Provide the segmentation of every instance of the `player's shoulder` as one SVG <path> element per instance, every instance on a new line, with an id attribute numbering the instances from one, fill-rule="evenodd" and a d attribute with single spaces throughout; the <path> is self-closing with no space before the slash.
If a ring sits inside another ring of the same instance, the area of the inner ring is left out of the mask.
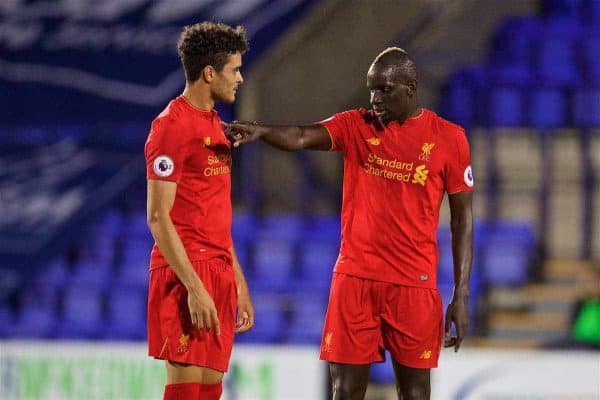
<path id="1" fill-rule="evenodd" d="M 185 124 L 185 113 L 181 106 L 179 99 L 177 98 L 170 101 L 164 109 L 153 120 L 151 126 L 152 131 L 176 130 L 180 132 L 186 129 L 181 129 Z"/>
<path id="2" fill-rule="evenodd" d="M 370 125 L 377 122 L 377 118 L 372 110 L 368 110 L 364 108 L 353 109 L 344 111 L 337 114 L 338 115 L 345 118 L 350 120 L 358 125 Z"/>
<path id="3" fill-rule="evenodd" d="M 423 112 L 428 113 L 428 119 L 432 127 L 437 135 L 450 139 L 454 139 L 458 136 L 465 135 L 465 129 L 461 126 L 442 117 L 433 111 L 425 108 Z"/>

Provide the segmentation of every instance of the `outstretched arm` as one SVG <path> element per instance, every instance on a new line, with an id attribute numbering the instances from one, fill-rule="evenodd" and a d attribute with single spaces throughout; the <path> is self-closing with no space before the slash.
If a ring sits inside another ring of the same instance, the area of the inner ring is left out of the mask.
<path id="1" fill-rule="evenodd" d="M 233 145 L 236 147 L 242 144 L 256 140 L 260 138 L 272 146 L 285 151 L 295 151 L 304 149 L 319 150 L 330 150 L 332 146 L 331 138 L 326 128 L 320 124 L 316 124 L 300 126 L 270 126 L 247 122 L 235 122 L 231 123 L 223 123 L 226 129 L 227 135 L 234 141 Z"/>
<path id="2" fill-rule="evenodd" d="M 446 313 L 444 347 L 454 347 L 457 352 L 467 332 L 469 322 L 468 313 L 469 282 L 471 269 L 473 248 L 472 199 L 472 192 L 461 192 L 449 195 L 449 200 L 451 215 L 452 249 L 454 268 L 454 293 Z M 456 337 L 451 337 L 451 327 L 454 323 L 456 330 Z"/>

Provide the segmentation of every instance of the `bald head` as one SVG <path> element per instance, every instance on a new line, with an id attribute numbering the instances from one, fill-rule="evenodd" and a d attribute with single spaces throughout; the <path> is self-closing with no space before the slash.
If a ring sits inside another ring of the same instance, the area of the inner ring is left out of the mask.
<path id="1" fill-rule="evenodd" d="M 380 68 L 385 67 L 392 68 L 397 75 L 407 81 L 417 81 L 417 77 L 416 64 L 408 55 L 406 51 L 398 47 L 389 47 L 376 56 L 371 66 L 376 66 Z"/>

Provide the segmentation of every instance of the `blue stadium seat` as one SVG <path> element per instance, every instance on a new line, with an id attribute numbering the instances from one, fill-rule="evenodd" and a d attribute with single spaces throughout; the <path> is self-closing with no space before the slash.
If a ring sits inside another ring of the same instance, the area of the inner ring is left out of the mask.
<path id="1" fill-rule="evenodd" d="M 489 81 L 494 83 L 496 85 L 515 87 L 521 87 L 529 85 L 532 79 L 532 73 L 531 68 L 527 65 L 522 65 L 516 64 L 512 65 L 500 64 L 489 67 L 488 70 Z"/>
<path id="2" fill-rule="evenodd" d="M 480 111 L 475 99 L 481 92 L 487 80 L 487 69 L 480 67 L 470 67 L 468 68 L 462 68 L 452 75 L 449 81 L 447 95 L 443 106 L 445 116 L 458 123 L 467 127 L 479 124 L 484 113 Z"/>
<path id="3" fill-rule="evenodd" d="M 256 218 L 253 213 L 236 211 L 233 213 L 232 226 L 232 232 L 235 244 L 239 241 L 245 241 L 252 238 L 253 236 L 257 234 L 257 223 Z"/>
<path id="4" fill-rule="evenodd" d="M 375 363 L 371 365 L 370 376 L 369 380 L 373 383 L 381 385 L 392 385 L 395 381 L 395 377 L 393 368 L 392 359 L 388 352 L 386 352 L 386 358 L 385 362 L 379 363 Z"/>
<path id="5" fill-rule="evenodd" d="M 542 23 L 536 16 L 516 16 L 505 19 L 496 31 L 492 40 L 492 47 L 491 60 L 500 62 L 511 65 L 530 65 L 532 62 L 532 49 L 533 41 L 538 37 Z"/>
<path id="6" fill-rule="evenodd" d="M 564 91 L 558 88 L 536 88 L 531 94 L 529 116 L 529 124 L 538 128 L 556 128 L 565 126 L 567 123 L 567 111 L 568 111 L 566 95 Z"/>
<path id="7" fill-rule="evenodd" d="M 253 261 L 253 270 L 250 276 L 252 283 L 251 287 L 256 288 L 266 288 L 274 290 L 281 290 L 288 289 L 293 286 L 294 280 L 295 248 L 295 242 L 289 239 L 280 236 L 266 235 L 261 235 L 254 244 Z"/>
<path id="8" fill-rule="evenodd" d="M 84 262 L 80 262 L 75 265 L 71 276 L 69 280 L 70 284 L 83 285 L 87 285 L 100 288 L 104 288 L 108 286 L 113 275 L 113 270 L 111 265 L 99 262 L 85 261 Z"/>
<path id="9" fill-rule="evenodd" d="M 286 317 L 285 308 L 287 307 L 285 299 L 282 295 L 253 293 L 253 303 L 255 310 L 255 325 L 250 331 L 236 336 L 236 342 L 251 343 L 273 343 L 280 342 L 284 337 L 286 330 Z"/>
<path id="10" fill-rule="evenodd" d="M 339 215 L 335 214 L 336 215 L 317 215 L 310 218 L 306 226 L 304 234 L 305 237 L 319 237 L 337 240 L 339 241 L 341 230 L 341 220 Z"/>
<path id="11" fill-rule="evenodd" d="M 14 325 L 15 321 L 15 316 L 13 311 L 7 306 L 0 306 L 0 339 L 3 339 L 9 336 L 11 332 L 10 332 Z"/>
<path id="12" fill-rule="evenodd" d="M 299 266 L 300 272 L 299 283 L 308 288 L 320 289 L 326 291 L 329 287 L 331 280 L 332 274 L 339 252 L 339 242 L 338 238 L 332 239 L 314 237 L 314 238 L 305 238 L 299 246 Z"/>
<path id="13" fill-rule="evenodd" d="M 580 80 L 573 38 L 567 37 L 558 37 L 552 38 L 545 37 L 537 43 L 537 51 L 536 70 L 538 79 L 547 84 L 566 87 L 576 84 Z"/>
<path id="14" fill-rule="evenodd" d="M 111 209 L 106 212 L 98 219 L 91 224 L 90 231 L 94 234 L 106 238 L 111 237 L 115 238 L 120 234 L 123 226 L 123 216 L 121 212 L 116 209 Z"/>
<path id="15" fill-rule="evenodd" d="M 523 106 L 523 98 L 521 90 L 515 87 L 510 87 L 496 86 L 489 89 L 489 94 L 488 113 L 490 126 L 499 127 L 511 127 L 520 126 L 524 123 Z"/>
<path id="16" fill-rule="evenodd" d="M 439 232 L 438 235 L 438 240 L 439 262 L 438 266 L 437 279 L 439 284 L 449 284 L 453 283 L 454 279 L 453 266 L 453 258 L 451 242 L 451 236 L 448 228 L 448 233 L 444 232 L 445 233 Z"/>
<path id="17" fill-rule="evenodd" d="M 40 266 L 38 274 L 36 276 L 36 284 L 39 286 L 44 285 L 42 286 L 57 288 L 63 287 L 67 283 L 69 276 L 69 269 L 65 260 L 60 258 L 50 262 L 50 263 Z"/>
<path id="18" fill-rule="evenodd" d="M 63 301 L 63 316 L 60 321 L 60 325 L 57 331 L 59 337 L 74 339 L 93 339 L 99 336 L 103 327 L 103 299 L 101 290 L 94 286 L 82 285 L 73 285 L 65 290 Z"/>
<path id="19" fill-rule="evenodd" d="M 146 287 L 148 282 L 148 275 L 150 254 L 153 244 L 145 238 L 133 238 L 122 241 L 122 247 L 121 262 L 119 263 L 120 269 L 118 276 L 118 280 L 121 284 L 138 286 L 139 287 Z"/>
<path id="20" fill-rule="evenodd" d="M 134 286 L 117 286 L 110 289 L 110 294 L 107 298 L 107 310 L 108 314 L 103 335 L 103 339 L 136 340 L 143 340 L 146 336 L 146 320 L 147 292 Z"/>
<path id="21" fill-rule="evenodd" d="M 116 241 L 117 237 L 109 236 L 102 234 L 90 233 L 81 241 L 79 248 L 79 262 L 99 263 L 112 266 L 114 264 L 116 249 Z"/>
<path id="22" fill-rule="evenodd" d="M 56 324 L 56 318 L 55 309 L 53 306 L 42 304 L 31 304 L 23 307 L 20 311 L 16 320 L 15 324 L 7 329 L 7 336 L 22 339 L 39 339 L 52 337 Z"/>
<path id="23" fill-rule="evenodd" d="M 261 234 L 266 235 L 278 236 L 279 237 L 291 240 L 296 240 L 301 236 L 305 228 L 305 220 L 301 215 L 295 214 L 269 214 L 260 221 L 259 227 Z"/>
<path id="24" fill-rule="evenodd" d="M 573 97 L 573 107 L 574 123 L 576 127 L 587 128 L 600 127 L 600 85 L 599 87 L 588 89 L 581 89 L 576 92 Z"/>
<path id="25" fill-rule="evenodd" d="M 250 271 L 252 267 L 251 262 L 251 257 L 250 252 L 252 239 L 258 234 L 257 229 L 257 224 L 255 216 L 251 213 L 245 212 L 240 212 L 236 211 L 233 216 L 232 227 L 232 232 L 233 240 L 238 259 L 239 259 L 240 263 L 245 270 Z"/>
<path id="26" fill-rule="evenodd" d="M 485 264 L 483 277 L 488 285 L 521 285 L 527 282 L 529 278 L 529 271 L 528 269 L 532 254 L 535 252 L 535 239 L 534 234 L 531 228 L 528 224 L 515 222 L 498 222 L 494 228 L 489 234 L 485 249 Z"/>
<path id="27" fill-rule="evenodd" d="M 600 26 L 600 2 L 597 0 L 583 0 L 581 6 L 581 11 L 580 13 L 584 20 L 596 26 Z"/>
<path id="28" fill-rule="evenodd" d="M 288 332 L 287 343 L 319 345 L 321 340 L 325 315 L 327 307 L 327 296 L 322 293 L 303 291 L 292 296 L 293 310 L 292 317 Z"/>
<path id="29" fill-rule="evenodd" d="M 578 16 L 583 2 L 582 0 L 543 0 L 541 3 L 541 8 L 544 14 L 548 16 Z"/>
<path id="30" fill-rule="evenodd" d="M 597 87 L 600 87 L 600 57 L 597 55 L 600 54 L 600 30 L 596 30 L 592 35 L 588 35 L 582 39 L 581 46 L 581 55 L 585 80 L 583 80 Z"/>
<path id="31" fill-rule="evenodd" d="M 547 18 L 543 19 L 543 24 L 540 32 L 543 38 L 562 38 L 577 39 L 582 35 L 583 31 L 581 20 L 577 17 L 565 15 L 567 16 L 559 16 L 551 18 Z"/>
<path id="32" fill-rule="evenodd" d="M 150 242 L 154 242 L 154 240 L 147 224 L 147 217 L 145 212 L 134 212 L 124 218 L 124 225 L 122 231 L 122 235 L 125 240 L 130 239 L 136 239 L 145 241 Z"/>

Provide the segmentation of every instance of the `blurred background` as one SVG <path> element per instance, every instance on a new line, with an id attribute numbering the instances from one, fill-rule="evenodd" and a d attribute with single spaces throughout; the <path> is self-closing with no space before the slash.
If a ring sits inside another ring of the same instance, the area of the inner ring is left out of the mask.
<path id="1" fill-rule="evenodd" d="M 175 47 L 182 26 L 207 19 L 246 26 L 252 47 L 244 59 L 245 82 L 234 106 L 218 106 L 222 120 L 245 119 L 274 123 L 312 123 L 349 108 L 369 107 L 364 77 L 373 58 L 388 45 L 405 48 L 418 64 L 421 104 L 467 128 L 476 185 L 474 198 L 475 250 L 471 287 L 471 328 L 466 344 L 457 356 L 445 351 L 432 379 L 435 399 L 600 399 L 600 53 L 600 0 L 191 0 L 1 0 L 0 13 L 0 397 L 10 399 L 159 399 L 164 381 L 162 364 L 145 357 L 145 326 L 149 252 L 153 241 L 146 224 L 143 146 L 151 121 L 185 86 Z M 318 353 L 330 277 L 339 247 L 342 159 L 337 153 L 281 153 L 258 142 L 233 151 L 233 232 L 238 255 L 249 279 L 257 314 L 255 329 L 238 337 L 231 372 L 227 376 L 224 399 L 326 399 L 327 373 Z M 439 231 L 439 289 L 447 304 L 453 291 L 448 205 L 444 201 Z M 394 399 L 393 374 L 389 361 L 372 367 L 368 399 Z"/>

